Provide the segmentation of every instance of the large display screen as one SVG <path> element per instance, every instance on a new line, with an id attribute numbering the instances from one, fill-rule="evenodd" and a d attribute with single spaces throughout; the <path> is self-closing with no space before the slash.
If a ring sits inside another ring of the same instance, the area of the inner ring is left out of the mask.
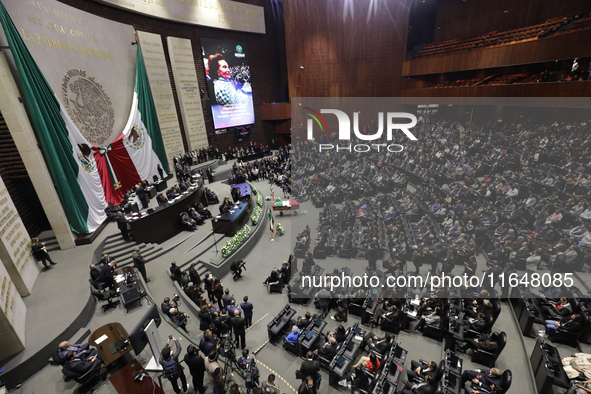
<path id="1" fill-rule="evenodd" d="M 239 41 L 206 38 L 201 38 L 202 52 L 206 75 L 208 89 L 215 129 L 247 125 L 254 123 L 254 110 L 246 44 Z"/>

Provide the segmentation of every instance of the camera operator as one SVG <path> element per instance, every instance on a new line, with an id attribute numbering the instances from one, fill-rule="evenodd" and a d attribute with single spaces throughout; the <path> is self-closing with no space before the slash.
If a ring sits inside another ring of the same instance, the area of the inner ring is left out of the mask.
<path id="1" fill-rule="evenodd" d="M 246 270 L 245 264 L 247 263 L 242 259 L 237 260 L 239 261 L 233 261 L 231 264 L 230 268 L 233 275 L 233 280 L 237 280 L 237 279 L 241 278 L 241 274 L 243 269 Z"/>
<path id="2" fill-rule="evenodd" d="M 219 346 L 216 339 L 215 340 L 212 333 L 210 330 L 206 330 L 204 333 L 203 337 L 200 341 L 199 346 L 199 348 L 204 355 L 209 355 L 211 352 L 216 350 Z"/>
<path id="3" fill-rule="evenodd" d="M 177 308 L 171 308 L 169 312 L 170 314 L 171 321 L 186 332 L 187 332 L 186 326 L 188 322 L 188 317 L 187 313 L 181 312 L 179 312 Z"/>
<path id="4" fill-rule="evenodd" d="M 248 349 L 244 349 L 242 352 L 242 356 L 238 358 L 237 362 L 240 367 L 244 373 L 245 386 L 249 390 L 258 386 L 259 386 L 259 379 L 260 373 L 256 365 L 254 358 L 252 359 Z"/>

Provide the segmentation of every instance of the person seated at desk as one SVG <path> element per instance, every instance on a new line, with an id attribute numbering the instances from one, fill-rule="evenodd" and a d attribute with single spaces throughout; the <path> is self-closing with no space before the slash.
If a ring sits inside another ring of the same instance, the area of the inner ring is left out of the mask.
<path id="1" fill-rule="evenodd" d="M 267 286 L 271 284 L 273 284 L 279 282 L 280 276 L 279 272 L 277 269 L 273 269 L 273 270 L 263 283 L 263 284 Z"/>
<path id="2" fill-rule="evenodd" d="M 553 335 L 551 334 L 559 329 L 559 328 L 565 331 L 572 332 L 578 332 L 582 330 L 583 326 L 583 319 L 580 314 L 573 314 L 561 320 L 563 321 L 551 320 L 545 320 L 546 330 L 546 335 Z"/>
<path id="3" fill-rule="evenodd" d="M 62 360 L 66 360 L 67 354 L 72 351 L 75 352 L 75 358 L 83 360 L 93 357 L 100 358 L 96 349 L 89 349 L 90 345 L 88 343 L 82 344 L 71 344 L 67 341 L 63 341 L 58 345 L 59 349 L 59 356 Z"/>
<path id="4" fill-rule="evenodd" d="M 567 316 L 573 314 L 573 309 L 570 303 L 568 298 L 562 297 L 561 296 L 559 304 L 553 301 L 549 301 L 548 305 L 542 305 L 540 309 L 541 309 L 544 314 L 548 316 L 554 316 L 558 315 L 558 317 Z"/>
<path id="5" fill-rule="evenodd" d="M 422 331 L 425 325 L 438 325 L 441 319 L 443 312 L 442 314 L 442 309 L 440 307 L 436 307 L 433 312 L 434 313 L 427 313 L 423 315 L 422 314 L 420 320 L 416 325 L 414 330 L 421 331 Z"/>
<path id="6" fill-rule="evenodd" d="M 203 224 L 205 220 L 205 218 L 197 212 L 195 208 L 191 208 L 189 211 L 189 215 L 192 220 L 193 220 L 199 225 Z"/>
<path id="7" fill-rule="evenodd" d="M 361 357 L 359 361 L 354 365 L 353 364 L 352 368 L 355 369 L 362 365 L 366 367 L 370 372 L 376 372 L 380 369 L 381 365 L 381 363 L 379 359 L 374 353 L 370 353 L 369 356 L 365 356 Z"/>
<path id="8" fill-rule="evenodd" d="M 502 380 L 502 374 L 501 370 L 496 368 L 489 369 L 464 370 L 461 376 L 461 388 L 469 381 L 471 382 L 471 390 L 483 390 L 483 392 L 492 391 L 493 385 L 499 387 Z"/>
<path id="9" fill-rule="evenodd" d="M 69 351 L 65 357 L 66 362 L 64 368 L 71 371 L 82 375 L 88 372 L 93 369 L 100 368 L 102 364 L 102 360 L 97 355 L 86 358 L 78 358 L 76 355 L 76 351 Z"/>
<path id="10" fill-rule="evenodd" d="M 196 230 L 197 222 L 189 217 L 188 213 L 187 212 L 183 212 L 181 217 L 181 221 L 182 225 L 191 231 L 195 231 Z"/>
<path id="11" fill-rule="evenodd" d="M 385 322 L 391 325 L 395 325 L 398 321 L 400 317 L 400 312 L 396 305 L 389 305 L 386 300 L 383 306 L 388 307 L 387 311 L 383 313 L 377 313 L 374 319 L 371 324 L 371 327 L 375 327 Z"/>
<path id="12" fill-rule="evenodd" d="M 209 219 L 212 218 L 212 214 L 211 213 L 208 209 L 204 207 L 202 203 L 199 203 L 196 208 L 198 213 L 204 217 L 205 219 Z"/>
<path id="13" fill-rule="evenodd" d="M 576 379 L 584 375 L 584 376 L 591 379 L 591 354 L 583 353 L 575 353 L 573 357 L 563 357 L 562 362 L 563 368 L 569 379 Z"/>
<path id="14" fill-rule="evenodd" d="M 411 366 L 407 373 L 408 380 L 411 382 L 415 382 L 425 380 L 427 376 L 431 378 L 435 377 L 437 370 L 437 363 L 434 361 L 429 362 L 428 364 L 424 364 L 418 361 L 411 360 Z"/>
<path id="15" fill-rule="evenodd" d="M 488 333 L 483 335 L 478 338 L 473 339 L 469 338 L 465 338 L 466 343 L 462 348 L 458 348 L 458 352 L 465 353 L 470 349 L 476 350 L 477 349 L 484 350 L 490 352 L 494 352 L 498 347 L 498 341 L 493 340 L 492 333 Z"/>
<path id="16" fill-rule="evenodd" d="M 306 311 L 304 317 L 299 316 L 297 321 L 295 324 L 297 327 L 301 329 L 305 328 L 309 325 L 311 317 L 311 315 L 309 311 Z"/>
<path id="17" fill-rule="evenodd" d="M 402 390 L 399 394 L 431 394 L 435 392 L 436 386 L 432 383 L 432 379 L 430 376 L 426 376 L 424 381 L 418 382 L 420 383 L 407 382 Z"/>
<path id="18" fill-rule="evenodd" d="M 220 214 L 228 213 L 232 209 L 233 205 L 229 198 L 230 197 L 225 197 L 224 201 L 220 204 Z"/>
<path id="19" fill-rule="evenodd" d="M 159 206 L 162 205 L 164 205 L 168 203 L 168 198 L 162 193 L 161 193 L 157 195 L 156 200 Z"/>
<path id="20" fill-rule="evenodd" d="M 94 281 L 99 281 L 100 273 L 100 272 L 94 264 L 92 264 L 89 266 L 90 272 L 90 278 Z"/>
<path id="21" fill-rule="evenodd" d="M 471 317 L 464 321 L 464 326 L 466 326 L 468 330 L 474 331 L 480 333 L 485 333 L 488 329 L 489 331 L 490 327 L 488 327 L 488 323 L 483 313 L 479 313 L 476 318 L 471 318 Z"/>
<path id="22" fill-rule="evenodd" d="M 177 185 L 175 185 L 169 189 L 166 193 L 168 200 L 172 200 L 179 196 L 180 194 L 180 190 Z"/>
<path id="23" fill-rule="evenodd" d="M 374 351 L 382 355 L 389 351 L 392 346 L 392 337 L 390 334 L 384 333 L 381 338 L 376 335 L 372 332 L 365 335 L 364 342 L 369 348 L 369 350 Z"/>
<path id="24" fill-rule="evenodd" d="M 347 337 L 347 332 L 344 327 L 345 326 L 339 325 L 335 331 L 328 332 L 326 336 L 326 341 L 328 342 L 330 338 L 335 338 L 338 344 L 344 342 Z"/>
<path id="25" fill-rule="evenodd" d="M 316 350 L 315 353 L 316 354 L 330 360 L 332 360 L 337 353 L 338 351 L 338 346 L 336 338 L 332 337 L 330 337 L 328 341 L 321 348 Z"/>
<path id="26" fill-rule="evenodd" d="M 209 188 L 205 188 L 205 192 L 207 201 L 210 203 L 211 203 L 215 204 L 219 202 L 219 198 L 218 198 L 216 193 L 210 189 Z"/>
<path id="27" fill-rule="evenodd" d="M 292 328 L 290 333 L 285 337 L 286 342 L 293 344 L 296 344 L 300 333 L 302 331 L 297 327 L 299 326 L 294 325 Z"/>

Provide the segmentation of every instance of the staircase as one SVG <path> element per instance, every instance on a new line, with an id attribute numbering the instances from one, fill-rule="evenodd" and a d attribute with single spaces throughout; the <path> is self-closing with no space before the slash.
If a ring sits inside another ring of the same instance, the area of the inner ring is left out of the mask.
<path id="1" fill-rule="evenodd" d="M 45 243 L 46 248 L 47 252 L 55 251 L 60 249 L 58 242 L 55 236 L 51 235 L 43 236 L 42 234 L 39 239 L 41 243 Z"/>
<path id="2" fill-rule="evenodd" d="M 106 237 L 101 254 L 101 256 L 106 253 L 111 257 L 115 258 L 118 268 L 132 264 L 132 254 L 135 248 L 139 246 L 142 256 L 147 260 L 152 260 L 165 254 L 166 252 L 160 245 L 156 244 L 148 243 L 135 244 L 135 243 L 123 240 L 120 234 L 114 234 Z"/>

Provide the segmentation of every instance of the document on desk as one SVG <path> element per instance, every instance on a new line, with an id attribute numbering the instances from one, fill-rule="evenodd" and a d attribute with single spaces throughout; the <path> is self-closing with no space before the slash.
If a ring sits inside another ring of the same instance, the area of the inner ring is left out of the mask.
<path id="1" fill-rule="evenodd" d="M 106 334 L 103 334 L 103 335 L 95 340 L 95 342 L 97 345 L 101 343 L 105 340 L 109 338 L 108 337 Z"/>
<path id="2" fill-rule="evenodd" d="M 125 276 L 121 274 L 120 274 L 115 277 L 115 281 L 118 283 L 124 280 L 125 280 Z"/>
<path id="3" fill-rule="evenodd" d="M 228 212 L 233 213 L 235 212 L 235 210 L 231 210 Z"/>

